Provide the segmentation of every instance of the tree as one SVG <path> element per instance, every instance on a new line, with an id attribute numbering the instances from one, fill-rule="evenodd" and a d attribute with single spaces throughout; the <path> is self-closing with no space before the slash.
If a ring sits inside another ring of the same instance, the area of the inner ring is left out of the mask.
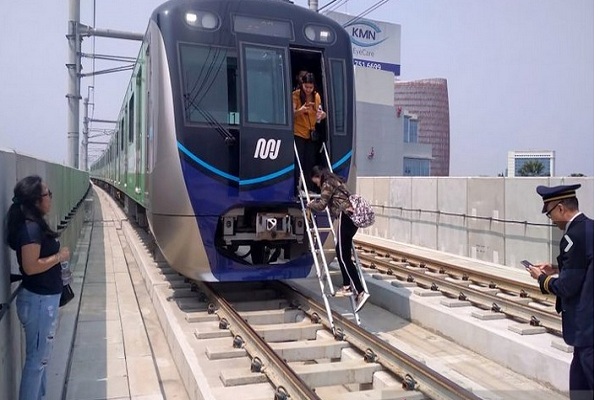
<path id="1" fill-rule="evenodd" d="M 548 172 L 545 172 L 545 168 L 543 164 L 538 160 L 531 160 L 524 163 L 521 168 L 517 172 L 519 176 L 526 176 L 530 177 L 535 176 L 548 176 Z"/>

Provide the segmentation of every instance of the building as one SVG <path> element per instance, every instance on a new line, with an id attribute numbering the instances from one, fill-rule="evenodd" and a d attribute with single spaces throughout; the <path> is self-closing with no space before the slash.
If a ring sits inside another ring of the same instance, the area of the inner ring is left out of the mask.
<path id="1" fill-rule="evenodd" d="M 421 140 L 420 129 L 420 116 L 415 113 L 399 112 L 394 103 L 394 83 L 401 71 L 400 52 L 401 25 L 355 17 L 347 14 L 333 12 L 326 15 L 344 26 L 351 38 L 355 69 L 356 115 L 356 150 L 355 159 L 358 176 L 429 176 L 431 171 L 432 153 L 432 146 Z"/>
<path id="2" fill-rule="evenodd" d="M 355 159 L 358 176 L 429 176 L 429 164 L 432 158 L 432 145 L 421 143 L 417 141 L 419 122 L 417 117 L 398 112 L 394 104 L 394 76 L 392 72 L 382 71 L 355 66 L 356 109 L 356 148 Z"/>
<path id="3" fill-rule="evenodd" d="M 420 122 L 418 116 L 406 113 L 400 109 L 396 108 L 397 115 L 402 121 L 402 128 L 404 148 L 403 157 L 403 176 L 431 176 L 432 148 L 431 144 L 424 144 L 419 141 L 419 136 Z"/>
<path id="4" fill-rule="evenodd" d="M 403 113 L 409 119 L 418 119 L 418 142 L 424 144 L 430 144 L 432 148 L 432 155 L 430 176 L 449 176 L 450 133 L 449 128 L 449 105 L 447 83 L 446 79 L 437 78 L 412 81 L 395 81 L 395 88 L 394 103 L 399 113 Z M 423 161 L 415 161 L 420 165 Z"/>
<path id="5" fill-rule="evenodd" d="M 547 176 L 551 177 L 555 176 L 555 151 L 509 151 L 508 156 L 508 160 L 507 177 L 533 176 Z"/>

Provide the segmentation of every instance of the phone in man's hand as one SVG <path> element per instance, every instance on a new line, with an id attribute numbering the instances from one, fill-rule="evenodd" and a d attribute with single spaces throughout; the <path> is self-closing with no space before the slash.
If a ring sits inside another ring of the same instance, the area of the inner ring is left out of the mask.
<path id="1" fill-rule="evenodd" d="M 527 260 L 522 260 L 520 263 L 527 269 L 528 269 L 534 265 Z"/>

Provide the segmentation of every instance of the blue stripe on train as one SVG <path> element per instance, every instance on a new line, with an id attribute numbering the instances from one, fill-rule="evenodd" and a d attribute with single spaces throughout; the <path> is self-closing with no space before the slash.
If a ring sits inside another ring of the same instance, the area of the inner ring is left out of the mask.
<path id="1" fill-rule="evenodd" d="M 244 180 L 240 180 L 240 178 L 227 173 L 209 164 L 202 160 L 194 154 L 182 144 L 178 140 L 177 145 L 179 150 L 189 157 L 193 161 L 217 175 L 230 180 L 236 182 L 241 186 L 250 185 L 267 181 L 277 178 L 287 173 L 291 172 L 294 168 L 293 164 L 273 173 L 260 177 Z M 352 156 L 352 151 L 350 151 L 332 166 L 334 170 L 348 160 Z"/>

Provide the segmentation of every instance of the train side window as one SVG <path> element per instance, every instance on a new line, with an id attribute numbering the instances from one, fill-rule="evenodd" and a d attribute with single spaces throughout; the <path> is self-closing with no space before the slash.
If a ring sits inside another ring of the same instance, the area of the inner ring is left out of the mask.
<path id="1" fill-rule="evenodd" d="M 134 137 L 134 110 L 135 96 L 133 93 L 129 101 L 128 108 L 127 113 L 128 111 L 128 135 L 129 143 L 133 143 Z"/>
<path id="2" fill-rule="evenodd" d="M 120 124 L 120 130 L 119 128 L 121 150 L 122 152 L 125 148 L 125 128 L 124 119 L 121 119 Z"/>
<path id="3" fill-rule="evenodd" d="M 347 135 L 346 124 L 346 118 L 347 112 L 346 108 L 347 100 L 346 87 L 344 83 L 346 79 L 345 68 L 345 61 L 332 59 L 330 62 L 331 68 L 333 95 L 333 111 L 334 133 L 337 135 Z"/>
<path id="4" fill-rule="evenodd" d="M 287 87 L 286 56 L 283 48 L 263 47 L 251 45 L 245 45 L 243 51 L 245 74 L 245 93 L 246 121 L 249 123 L 279 125 L 288 125 L 289 118 L 288 113 L 290 98 Z"/>
<path id="5" fill-rule="evenodd" d="M 232 125 L 239 125 L 238 88 L 237 89 L 238 65 L 237 58 L 232 50 L 213 46 L 209 47 L 182 43 L 179 48 L 183 105 L 186 123 L 199 123 L 212 125 L 216 123 Z"/>

